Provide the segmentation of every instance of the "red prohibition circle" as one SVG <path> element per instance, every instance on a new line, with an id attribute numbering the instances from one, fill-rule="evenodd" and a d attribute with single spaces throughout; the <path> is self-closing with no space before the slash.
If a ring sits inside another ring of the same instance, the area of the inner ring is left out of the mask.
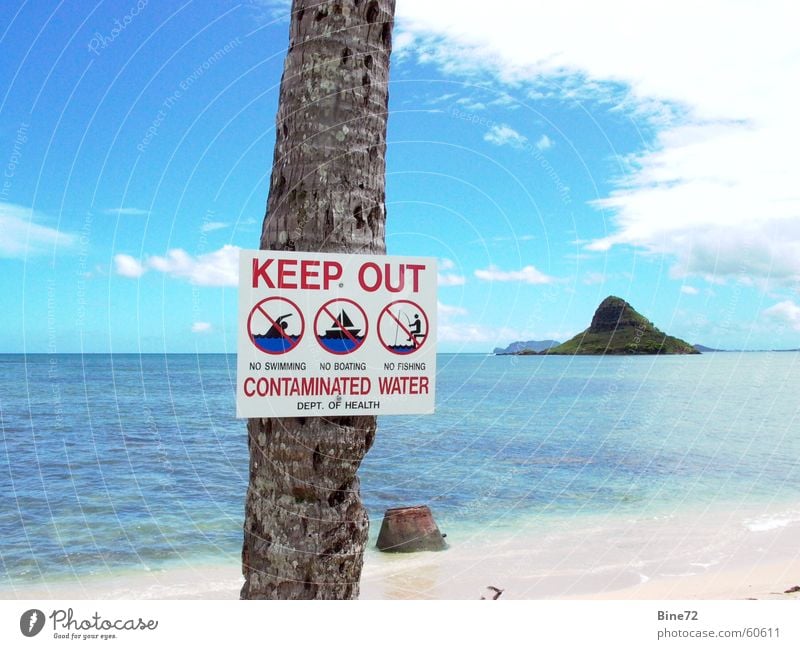
<path id="1" fill-rule="evenodd" d="M 258 302 L 253 308 L 248 316 L 247 325 L 248 336 L 255 347 L 261 352 L 272 355 L 279 355 L 287 353 L 293 350 L 301 341 L 305 332 L 305 322 L 302 312 L 294 302 L 286 298 L 280 297 L 269 297 Z M 279 324 L 271 318 L 261 306 L 271 301 L 284 302 L 291 306 L 300 318 L 300 332 L 295 341 L 283 332 L 282 327 L 276 326 Z M 256 337 L 251 330 L 252 319 L 256 311 L 260 311 L 280 334 L 283 339 L 293 344 L 287 348 L 283 349 L 270 350 L 263 347 L 256 342 Z"/>
<path id="2" fill-rule="evenodd" d="M 419 305 L 412 301 L 408 300 L 397 300 L 388 304 L 380 313 L 378 318 L 377 329 L 378 337 L 381 344 L 386 350 L 393 354 L 404 356 L 415 353 L 422 347 L 429 337 L 429 321 L 425 312 Z M 421 342 L 417 343 L 416 339 L 410 331 L 406 330 L 404 325 L 398 320 L 390 310 L 391 307 L 399 304 L 405 304 L 410 305 L 419 312 L 424 320 L 425 328 L 425 335 Z M 381 323 L 383 318 L 389 316 L 397 323 L 398 327 L 404 328 L 405 333 L 409 335 L 414 343 L 414 349 L 403 352 L 392 348 L 384 339 L 381 333 Z"/>
<path id="3" fill-rule="evenodd" d="M 366 339 L 369 328 L 369 322 L 366 313 L 362 307 L 353 300 L 346 298 L 336 298 L 330 300 L 322 305 L 317 312 L 314 322 L 314 336 L 320 346 L 327 352 L 337 355 L 345 355 L 350 354 L 360 349 Z M 351 349 L 344 349 L 339 350 L 333 349 L 325 345 L 320 339 L 318 332 L 318 322 L 323 313 L 334 320 L 334 322 L 351 341 L 358 343 Z M 337 319 L 335 315 L 328 310 L 328 306 L 340 302 L 345 302 L 355 307 L 362 315 L 364 322 L 364 330 L 360 342 L 352 335 L 347 330 Z"/>

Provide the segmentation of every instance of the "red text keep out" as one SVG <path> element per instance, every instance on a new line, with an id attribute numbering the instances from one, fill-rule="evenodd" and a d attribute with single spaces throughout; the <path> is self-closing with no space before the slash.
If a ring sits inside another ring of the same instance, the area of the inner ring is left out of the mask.
<path id="1" fill-rule="evenodd" d="M 338 261 L 304 260 L 271 258 L 261 262 L 256 258 L 252 259 L 252 288 L 258 288 L 260 284 L 271 289 L 329 290 L 332 284 L 340 281 L 343 276 L 343 267 Z M 391 293 L 407 292 L 416 293 L 420 291 L 420 273 L 427 267 L 422 264 L 401 264 L 366 262 L 359 267 L 357 274 L 357 281 L 362 290 L 369 293 L 384 289 Z"/>

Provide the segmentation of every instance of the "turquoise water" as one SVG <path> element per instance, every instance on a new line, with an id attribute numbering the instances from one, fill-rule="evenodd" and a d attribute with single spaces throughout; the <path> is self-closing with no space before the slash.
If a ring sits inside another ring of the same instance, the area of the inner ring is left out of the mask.
<path id="1" fill-rule="evenodd" d="M 712 506 L 800 502 L 800 353 L 730 353 L 685 357 L 598 358 L 441 355 L 438 360 L 437 411 L 433 416 L 380 418 L 378 437 L 361 470 L 362 494 L 374 522 L 391 506 L 428 503 L 451 541 L 480 529 L 512 529 L 521 522 L 530 523 L 699 511 Z M 21 585 L 29 582 L 186 563 L 238 560 L 247 476 L 245 423 L 234 418 L 235 355 L 6 355 L 0 357 L 0 498 L 0 583 Z"/>

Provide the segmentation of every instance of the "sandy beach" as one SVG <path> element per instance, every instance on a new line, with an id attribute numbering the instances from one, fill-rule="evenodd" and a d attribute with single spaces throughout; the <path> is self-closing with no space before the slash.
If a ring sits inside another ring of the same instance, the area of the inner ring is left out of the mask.
<path id="1" fill-rule="evenodd" d="M 366 563 L 362 581 L 361 599 L 475 599 L 493 596 L 486 587 L 492 585 L 504 588 L 502 599 L 522 598 L 537 599 L 535 585 L 568 583 L 572 579 L 563 575 L 554 575 L 546 579 L 507 574 L 496 580 L 489 565 L 484 565 L 481 571 L 462 571 L 455 560 L 447 560 L 427 552 L 424 556 L 399 558 L 391 569 L 377 565 L 376 561 Z M 237 599 L 242 580 L 239 576 L 239 565 L 225 566 L 201 566 L 148 573 L 139 573 L 110 578 L 91 578 L 45 586 L 26 587 L 15 590 L 6 588 L 0 591 L 0 599 L 22 599 L 31 600 L 52 599 L 67 600 L 78 599 Z M 702 574 L 670 578 L 662 577 L 625 588 L 590 592 L 590 584 L 602 588 L 604 579 L 587 577 L 583 582 L 587 591 L 580 594 L 550 596 L 555 599 L 648 600 L 672 599 L 676 600 L 707 599 L 732 600 L 751 599 L 799 599 L 800 593 L 785 594 L 786 590 L 800 581 L 800 558 L 792 561 L 758 563 L 748 568 L 730 569 L 710 569 Z"/>
<path id="2" fill-rule="evenodd" d="M 533 526 L 515 530 L 483 530 L 460 539 L 448 535 L 449 547 L 446 551 L 409 554 L 382 554 L 370 548 L 366 555 L 361 588 L 361 599 L 477 599 L 491 596 L 487 586 L 503 589 L 504 599 L 797 599 L 798 595 L 783 592 L 800 583 L 800 522 L 794 509 L 768 512 L 697 513 L 692 515 L 654 517 L 649 520 L 596 518 L 590 524 L 570 525 L 568 519 L 545 528 Z M 223 564 L 183 566 L 161 570 L 143 571 L 2 589 L 0 599 L 236 599 L 242 582 L 238 561 Z"/>

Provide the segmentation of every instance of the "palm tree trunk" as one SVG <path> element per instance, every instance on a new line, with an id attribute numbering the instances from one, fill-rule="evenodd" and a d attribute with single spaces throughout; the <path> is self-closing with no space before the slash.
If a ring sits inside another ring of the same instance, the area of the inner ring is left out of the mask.
<path id="1" fill-rule="evenodd" d="M 389 62 L 395 0 L 293 0 L 289 47 L 281 84 L 274 157 L 267 210 L 260 245 L 261 249 L 385 254 L 385 160 Z M 250 474 L 245 516 L 242 559 L 245 582 L 240 595 L 244 599 L 356 599 L 369 522 L 360 498 L 357 471 L 376 434 L 376 417 L 358 417 L 249 419 Z"/>

